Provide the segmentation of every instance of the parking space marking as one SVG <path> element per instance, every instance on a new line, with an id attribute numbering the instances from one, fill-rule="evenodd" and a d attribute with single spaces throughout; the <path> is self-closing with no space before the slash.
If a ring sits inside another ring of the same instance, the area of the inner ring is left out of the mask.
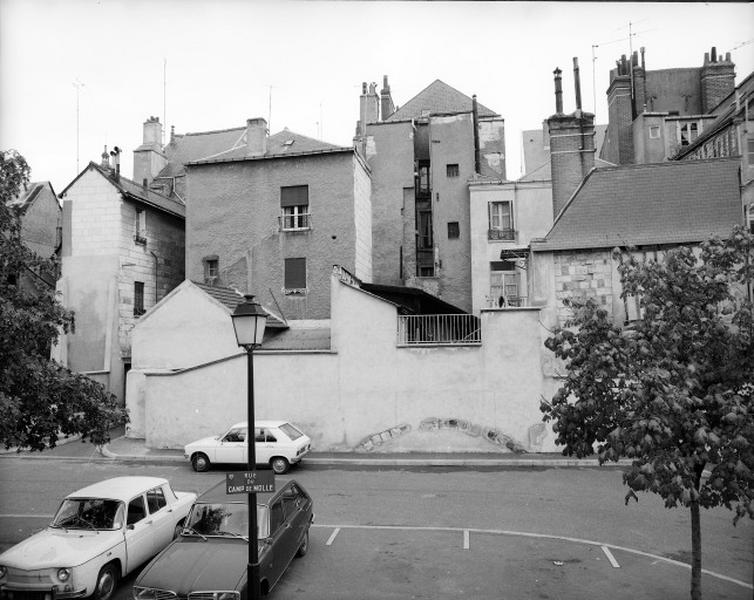
<path id="1" fill-rule="evenodd" d="M 41 518 L 50 519 L 55 516 L 52 514 L 0 514 L 0 518 Z"/>
<path id="2" fill-rule="evenodd" d="M 611 564 L 613 568 L 620 568 L 620 566 L 613 555 L 610 551 L 608 547 L 602 544 L 601 548 Z"/>
<path id="3" fill-rule="evenodd" d="M 340 531 L 341 527 L 336 527 L 328 539 L 326 543 L 326 547 L 332 545 L 333 541 Z"/>
<path id="4" fill-rule="evenodd" d="M 468 528 L 469 532 L 522 537 L 563 541 L 608 548 L 625 552 L 690 569 L 691 565 L 677 560 L 631 548 L 584 539 L 564 536 L 507 530 Z M 343 525 L 339 526 L 323 524 L 313 524 L 312 527 L 332 528 L 337 526 L 337 530 L 344 529 L 413 531 L 430 531 L 463 532 L 465 528 L 456 527 L 424 526 L 372 525 Z M 750 590 L 754 590 L 753 584 L 702 568 L 702 573 Z"/>
<path id="5" fill-rule="evenodd" d="M 463 549 L 468 550 L 470 546 L 470 540 L 469 531 L 468 529 L 464 529 L 463 536 Z"/>

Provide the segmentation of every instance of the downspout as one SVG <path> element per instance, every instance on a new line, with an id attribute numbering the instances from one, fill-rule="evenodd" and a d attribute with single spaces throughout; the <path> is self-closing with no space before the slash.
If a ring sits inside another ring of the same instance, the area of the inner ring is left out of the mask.
<path id="1" fill-rule="evenodd" d="M 155 265 L 155 272 L 154 276 L 155 280 L 154 282 L 155 286 L 155 306 L 158 301 L 158 263 L 159 265 L 158 256 L 154 252 L 150 250 L 150 254 L 153 256 Z"/>
<path id="2" fill-rule="evenodd" d="M 478 108 L 476 95 L 472 95 L 472 112 L 473 122 L 474 144 L 474 155 L 475 173 L 480 175 L 480 153 L 479 144 L 478 121 Z"/>

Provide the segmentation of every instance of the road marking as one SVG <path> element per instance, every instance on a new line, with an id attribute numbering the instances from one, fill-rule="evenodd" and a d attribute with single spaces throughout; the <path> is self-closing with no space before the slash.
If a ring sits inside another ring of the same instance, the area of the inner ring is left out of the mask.
<path id="1" fill-rule="evenodd" d="M 50 519 L 55 515 L 51 514 L 0 514 L 0 518 L 41 518 Z"/>
<path id="2" fill-rule="evenodd" d="M 332 545 L 333 542 L 336 536 L 337 536 L 341 529 L 340 527 L 336 527 L 328 539 L 326 543 L 327 547 L 328 546 Z"/>
<path id="3" fill-rule="evenodd" d="M 607 546 L 603 545 L 602 544 L 601 548 L 611 564 L 614 568 L 620 568 L 620 566 L 611 552 Z"/>
<path id="4" fill-rule="evenodd" d="M 470 546 L 469 531 L 468 529 L 464 529 L 463 534 L 463 549 L 468 550 Z"/>
<path id="5" fill-rule="evenodd" d="M 336 527 L 338 531 L 342 529 L 389 530 L 462 532 L 467 531 L 477 533 L 481 533 L 563 541 L 608 548 L 641 556 L 671 564 L 681 567 L 691 569 L 691 565 L 679 561 L 636 549 L 599 542 L 585 539 L 545 534 L 507 530 L 471 528 L 467 530 L 459 527 L 406 526 L 382 525 L 343 525 L 339 526 L 323 524 L 312 524 L 313 527 L 331 528 Z M 721 580 L 729 582 L 747 589 L 754 589 L 754 585 L 734 578 L 704 569 L 702 569 L 702 573 Z"/>

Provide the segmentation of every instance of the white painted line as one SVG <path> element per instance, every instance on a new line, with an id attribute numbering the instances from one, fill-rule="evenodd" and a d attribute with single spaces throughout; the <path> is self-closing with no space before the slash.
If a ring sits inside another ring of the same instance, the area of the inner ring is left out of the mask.
<path id="1" fill-rule="evenodd" d="M 602 544 L 601 548 L 611 564 L 613 568 L 620 568 L 619 564 L 607 546 L 603 545 Z"/>
<path id="2" fill-rule="evenodd" d="M 0 514 L 0 518 L 41 518 L 50 519 L 55 515 L 51 514 Z"/>
<path id="3" fill-rule="evenodd" d="M 468 550 L 470 546 L 470 540 L 469 531 L 468 529 L 464 529 L 463 536 L 463 549 Z"/>
<path id="4" fill-rule="evenodd" d="M 507 530 L 470 528 L 469 532 L 543 539 L 547 539 L 571 542 L 601 547 L 605 546 L 614 550 L 618 550 L 686 568 L 691 569 L 691 565 L 683 562 L 631 548 L 598 542 L 591 540 L 562 536 Z M 430 531 L 463 532 L 465 528 L 453 527 L 409 526 L 377 525 L 342 525 L 337 528 L 351 529 L 413 531 Z M 702 573 L 737 585 L 747 589 L 754 589 L 754 584 L 732 578 L 703 568 Z M 313 527 L 331 528 L 335 525 L 319 524 L 314 523 Z"/>
<path id="5" fill-rule="evenodd" d="M 326 543 L 327 547 L 328 546 L 332 545 L 333 542 L 336 536 L 337 536 L 341 529 L 340 527 L 336 527 L 328 539 Z"/>

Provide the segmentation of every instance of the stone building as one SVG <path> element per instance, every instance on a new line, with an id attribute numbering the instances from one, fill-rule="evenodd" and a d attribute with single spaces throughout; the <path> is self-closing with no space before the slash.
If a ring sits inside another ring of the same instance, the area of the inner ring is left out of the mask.
<path id="1" fill-rule="evenodd" d="M 475 174 L 501 179 L 505 177 L 504 120 L 500 115 L 443 82 L 436 80 L 399 108 L 395 107 L 386 76 L 379 96 L 375 84 L 363 84 L 360 100 L 360 118 L 356 128 L 355 145 L 366 158 L 372 173 L 373 270 L 375 282 L 390 285 L 405 285 L 420 288 L 466 311 L 471 310 L 471 220 L 469 208 L 469 181 Z"/>
<path id="2" fill-rule="evenodd" d="M 62 294 L 62 304 L 75 312 L 75 331 L 61 337 L 56 352 L 56 358 L 71 369 L 99 381 L 122 401 L 125 395 L 125 376 L 131 365 L 130 332 L 137 320 L 184 279 L 184 237 L 185 205 L 120 175 L 117 150 L 112 153 L 115 163 L 111 166 L 109 153 L 104 152 L 102 164 L 91 163 L 62 191 L 63 209 L 61 272 L 58 289 Z"/>

